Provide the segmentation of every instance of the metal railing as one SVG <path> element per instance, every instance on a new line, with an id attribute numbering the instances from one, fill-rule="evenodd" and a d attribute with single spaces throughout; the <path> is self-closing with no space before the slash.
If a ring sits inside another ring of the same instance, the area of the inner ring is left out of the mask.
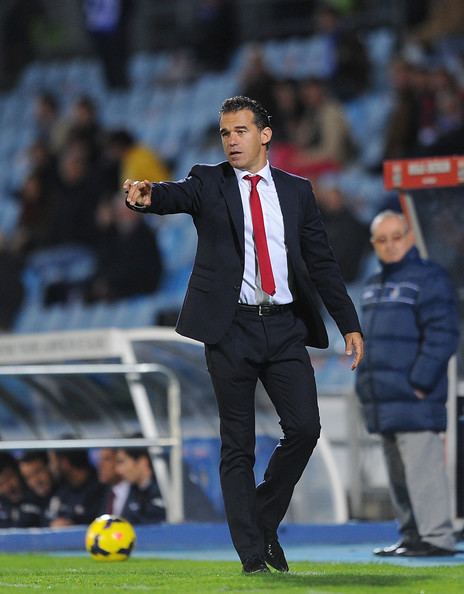
<path id="1" fill-rule="evenodd" d="M 143 438 L 97 438 L 8 440 L 0 441 L 0 450 L 63 449 L 117 447 L 147 447 L 150 453 L 162 496 L 166 505 L 168 522 L 175 523 L 181 522 L 184 518 L 183 497 L 182 448 L 180 390 L 179 380 L 168 368 L 162 365 L 149 363 L 116 364 L 72 364 L 15 365 L 0 366 L 0 376 L 59 376 L 101 374 L 118 374 L 126 377 L 134 406 L 142 430 Z M 167 379 L 167 404 L 169 435 L 165 437 L 160 436 L 146 391 L 140 377 L 147 374 L 160 374 Z M 169 448 L 169 470 L 164 458 L 159 455 Z"/>

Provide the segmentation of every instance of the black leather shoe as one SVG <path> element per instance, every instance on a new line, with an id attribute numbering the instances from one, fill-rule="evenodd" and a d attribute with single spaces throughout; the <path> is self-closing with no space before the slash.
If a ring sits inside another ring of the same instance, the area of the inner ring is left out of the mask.
<path id="1" fill-rule="evenodd" d="M 401 541 L 389 546 L 381 548 L 376 548 L 373 550 L 373 554 L 379 556 L 394 556 L 399 548 L 403 548 L 413 546 L 412 544 L 405 541 Z"/>
<path id="2" fill-rule="evenodd" d="M 289 568 L 285 557 L 284 552 L 279 542 L 276 533 L 270 537 L 265 536 L 264 551 L 264 556 L 266 563 L 275 569 L 281 572 L 288 572 Z"/>
<path id="3" fill-rule="evenodd" d="M 253 574 L 264 573 L 269 573 L 269 569 L 263 559 L 257 556 L 253 556 L 244 560 L 242 564 L 242 568 L 243 574 L 249 575 Z"/>
<path id="4" fill-rule="evenodd" d="M 451 556 L 455 555 L 455 551 L 442 548 L 431 544 L 425 541 L 423 541 L 414 545 L 408 545 L 398 548 L 395 553 L 395 557 L 438 557 Z"/>

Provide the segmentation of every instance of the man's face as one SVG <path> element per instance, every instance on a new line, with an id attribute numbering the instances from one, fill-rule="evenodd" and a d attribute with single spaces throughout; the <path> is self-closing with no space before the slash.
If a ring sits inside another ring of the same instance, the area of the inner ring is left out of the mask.
<path id="1" fill-rule="evenodd" d="M 23 492 L 19 475 L 13 468 L 5 467 L 0 473 L 0 496 L 3 496 L 13 503 L 16 503 L 20 501 L 23 495 Z"/>
<path id="2" fill-rule="evenodd" d="M 127 453 L 121 450 L 118 450 L 116 456 L 116 468 L 119 475 L 125 480 L 126 480 L 132 484 L 136 484 L 140 478 L 140 459 L 137 460 L 127 455 Z"/>
<path id="3" fill-rule="evenodd" d="M 111 485 L 115 484 L 121 480 L 121 477 L 116 469 L 116 451 L 108 448 L 101 449 L 97 468 L 98 476 L 100 482 L 107 485 Z"/>
<path id="4" fill-rule="evenodd" d="M 405 222 L 400 217 L 392 216 L 384 219 L 375 226 L 371 240 L 378 258 L 384 263 L 393 263 L 401 261 L 405 255 L 413 245 L 413 240 L 411 232 L 407 230 Z"/>
<path id="5" fill-rule="evenodd" d="M 20 470 L 24 480 L 31 491 L 41 497 L 47 497 L 51 492 L 53 484 L 51 473 L 46 464 L 41 460 L 37 459 L 26 462 L 20 462 Z"/>
<path id="6" fill-rule="evenodd" d="M 228 161 L 232 167 L 254 173 L 263 168 L 267 160 L 267 152 L 266 145 L 270 140 L 272 135 L 272 131 L 268 126 L 260 131 L 256 125 L 254 119 L 254 115 L 252 111 L 248 109 L 245 109 L 234 112 L 223 113 L 220 119 L 220 133 L 224 152 Z"/>

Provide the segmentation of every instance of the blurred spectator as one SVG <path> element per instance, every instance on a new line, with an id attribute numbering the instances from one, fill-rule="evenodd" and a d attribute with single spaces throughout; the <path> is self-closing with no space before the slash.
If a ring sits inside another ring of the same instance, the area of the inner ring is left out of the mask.
<path id="1" fill-rule="evenodd" d="M 166 519 L 165 505 L 153 470 L 149 454 L 146 448 L 118 448 L 116 457 L 118 473 L 131 484 L 129 495 L 122 511 L 121 515 L 129 521 L 135 524 L 159 523 Z"/>
<path id="2" fill-rule="evenodd" d="M 463 97 L 461 92 L 455 84 L 450 84 L 448 88 L 444 88 L 437 91 L 436 96 L 436 112 L 433 124 L 428 130 L 427 135 L 422 137 L 420 155 L 437 155 L 462 154 L 464 151 L 464 141 L 463 134 L 464 120 Z"/>
<path id="3" fill-rule="evenodd" d="M 97 268 L 94 279 L 86 294 L 86 298 L 91 301 L 101 299 L 112 301 L 142 294 L 153 293 L 159 286 L 163 271 L 161 256 L 154 229 L 148 226 L 137 213 L 127 209 L 124 202 L 118 194 L 110 206 L 112 222 L 105 234 L 100 234 L 100 239 L 97 245 Z"/>
<path id="4" fill-rule="evenodd" d="M 89 282 L 84 290 L 85 298 L 89 302 L 101 300 L 112 301 L 137 295 L 153 293 L 159 286 L 163 270 L 161 255 L 154 230 L 135 213 L 126 208 L 124 202 L 119 195 L 110 203 L 103 205 L 100 209 L 100 230 L 96 248 L 97 266 L 94 278 Z"/>
<path id="5" fill-rule="evenodd" d="M 50 526 L 57 527 L 67 526 L 75 524 L 88 524 L 99 515 L 105 488 L 98 482 L 96 472 L 89 460 L 87 451 L 79 449 L 55 451 L 55 455 L 60 485 L 51 499 L 49 508 Z"/>
<path id="6" fill-rule="evenodd" d="M 95 172 L 91 170 L 85 154 L 77 144 L 66 150 L 60 157 L 58 173 L 58 180 L 52 196 L 49 244 L 53 245 L 75 243 L 94 245 L 96 237 L 95 207 L 99 199 L 99 188 L 95 181 Z"/>
<path id="7" fill-rule="evenodd" d="M 294 137 L 301 113 L 301 104 L 298 97 L 296 83 L 292 80 L 279 80 L 274 82 L 271 90 L 272 96 L 273 111 L 268 110 L 271 115 L 273 133 L 272 140 L 273 146 L 277 143 L 289 143 Z"/>
<path id="8" fill-rule="evenodd" d="M 324 173 L 337 170 L 348 163 L 355 156 L 355 146 L 341 104 L 329 95 L 325 82 L 321 79 L 311 78 L 302 82 L 300 86 L 300 93 L 303 109 L 303 113 L 299 120 L 292 144 L 287 146 L 275 146 L 272 151 L 273 166 L 284 167 L 291 172 L 310 177 L 316 177 Z"/>
<path id="9" fill-rule="evenodd" d="M 11 330 L 15 319 L 20 309 L 24 296 L 24 288 L 22 276 L 22 260 L 7 246 L 6 241 L 0 232 L 0 277 L 2 287 L 0 293 L 0 332 L 7 332 Z"/>
<path id="10" fill-rule="evenodd" d="M 275 106 L 274 87 L 276 79 L 267 66 L 263 49 L 257 44 L 249 50 L 246 63 L 241 74 L 241 94 L 256 100 L 263 105 L 272 117 L 275 112 Z"/>
<path id="11" fill-rule="evenodd" d="M 35 102 L 34 116 L 37 140 L 42 141 L 48 148 L 53 147 L 60 129 L 62 122 L 60 115 L 60 110 L 58 101 L 55 95 L 49 92 L 45 91 L 37 95 Z"/>
<path id="12" fill-rule="evenodd" d="M 106 142 L 106 151 L 110 162 L 117 163 L 117 178 L 114 183 L 114 191 L 120 188 L 122 183 L 127 179 L 140 180 L 148 179 L 152 181 L 161 181 L 169 180 L 171 176 L 167 167 L 159 155 L 152 149 L 137 142 L 131 133 L 122 129 L 110 132 L 107 137 Z"/>
<path id="13" fill-rule="evenodd" d="M 53 190 L 57 183 L 58 175 L 58 169 L 57 160 L 52 148 L 48 146 L 43 139 L 37 139 L 29 146 L 27 151 L 28 165 L 28 171 L 32 174 L 37 174 L 40 178 L 42 184 L 43 192 L 48 195 Z"/>
<path id="14" fill-rule="evenodd" d="M 427 44 L 430 44 L 447 37 L 456 36 L 460 35 L 464 33 L 464 3 L 460 0 L 428 0 L 427 7 L 427 15 L 425 19 L 414 27 L 409 30 L 409 37 L 413 40 Z"/>
<path id="15" fill-rule="evenodd" d="M 331 96 L 324 81 L 320 79 L 312 78 L 302 82 L 300 89 L 300 93 L 304 111 L 299 123 L 296 139 L 298 144 L 303 150 L 303 155 L 309 162 L 320 161 L 341 165 L 347 163 L 353 156 L 354 147 L 347 121 L 340 103 Z"/>
<path id="16" fill-rule="evenodd" d="M 24 257 L 34 251 L 45 247 L 49 241 L 51 206 L 51 197 L 50 192 L 45 192 L 43 177 L 39 172 L 32 172 L 25 180 L 18 194 L 19 204 L 19 213 L 18 222 L 12 240 L 12 245 L 13 249 L 19 256 Z"/>
<path id="17" fill-rule="evenodd" d="M 349 283 L 357 279 L 363 259 L 370 247 L 370 235 L 368 226 L 358 220 L 350 209 L 340 188 L 333 186 L 326 187 L 318 185 L 315 193 L 332 249 L 340 266 L 344 280 Z"/>
<path id="18" fill-rule="evenodd" d="M 48 462 L 48 457 L 46 451 L 30 451 L 22 455 L 19 461 L 19 467 L 21 475 L 28 488 L 35 497 L 35 503 L 39 506 L 41 514 L 40 521 L 40 526 L 45 526 L 49 524 L 48 511 L 50 501 L 56 489 L 56 485 L 50 468 Z"/>
<path id="19" fill-rule="evenodd" d="M 54 147 L 59 154 L 68 147 L 74 144 L 79 145 L 84 154 L 85 158 L 91 162 L 93 167 L 98 163 L 101 155 L 101 148 L 103 132 L 98 119 L 97 108 L 93 99 L 85 95 L 77 99 L 71 108 L 69 116 L 63 120 L 58 132 L 55 136 Z"/>
<path id="20" fill-rule="evenodd" d="M 129 34 L 132 10 L 134 3 L 130 0 L 83 0 L 83 5 L 86 28 L 91 38 L 97 53 L 102 62 L 107 84 L 111 88 L 125 88 L 128 84 L 128 75 L 127 68 L 129 53 Z"/>
<path id="21" fill-rule="evenodd" d="M 330 62 L 328 83 L 333 94 L 341 101 L 348 101 L 365 92 L 369 85 L 370 67 L 368 54 L 361 38 L 357 32 L 344 26 L 344 24 L 340 10 L 332 3 L 322 3 L 316 14 L 314 34 L 325 40 L 327 47 L 327 58 Z"/>
<path id="22" fill-rule="evenodd" d="M 28 491 L 21 477 L 16 459 L 10 453 L 0 452 L 0 528 L 21 527 L 29 527 L 41 525 L 41 511 L 40 507 L 34 499 L 33 495 Z"/>
<path id="23" fill-rule="evenodd" d="M 99 450 L 97 466 L 97 472 L 100 483 L 105 486 L 105 491 L 103 496 L 101 513 L 121 515 L 129 493 L 130 487 L 130 483 L 122 478 L 118 471 L 116 461 L 116 449 L 110 448 L 103 448 Z"/>
<path id="24" fill-rule="evenodd" d="M 393 95 L 393 107 L 386 130 L 385 148 L 384 159 L 399 159 L 412 156 L 416 146 L 419 128 L 419 107 L 414 87 L 413 74 L 414 66 L 405 60 L 396 56 L 390 66 L 390 76 Z"/>
<path id="25" fill-rule="evenodd" d="M 418 114 L 418 136 L 416 142 L 421 145 L 429 142 L 429 136 L 435 125 L 437 112 L 436 107 L 436 95 L 432 83 L 432 78 L 430 69 L 424 64 L 420 64 L 413 67 L 412 74 L 413 88 L 416 99 L 416 107 Z"/>
<path id="26" fill-rule="evenodd" d="M 231 0 L 199 0 L 195 13 L 194 34 L 195 40 L 194 47 L 197 60 L 200 68 L 206 70 L 221 71 L 227 69 L 232 52 L 235 48 L 236 42 L 235 5 Z"/>
<path id="27" fill-rule="evenodd" d="M 5 88 L 10 87 L 16 83 L 18 76 L 22 70 L 35 56 L 33 38 L 37 23 L 42 19 L 45 13 L 42 0 L 17 0 L 7 3 L 2 3 L 2 18 L 0 22 L 0 87 Z"/>
<path id="28" fill-rule="evenodd" d="M 61 281 L 48 285 L 44 301 L 48 305 L 58 302 L 65 302 L 72 298 L 81 298 L 89 303 L 100 301 L 110 302 L 138 295 L 155 293 L 160 284 L 163 273 L 163 263 L 155 231 L 139 216 L 125 207 L 118 193 L 113 200 L 101 204 L 97 209 L 96 222 L 92 245 L 96 261 L 95 271 L 91 278 L 83 281 Z M 69 210 L 75 221 L 81 216 Z M 69 226 L 74 228 L 74 224 L 69 220 Z M 93 216 L 92 208 L 88 216 Z M 90 230 L 90 222 L 86 222 Z M 139 254 L 145 254 L 142 259 Z"/>
<path id="29" fill-rule="evenodd" d="M 427 14 L 429 9 L 430 0 L 409 0 L 403 5 L 404 17 L 404 22 L 407 28 L 410 29 L 423 22 L 427 18 Z"/>

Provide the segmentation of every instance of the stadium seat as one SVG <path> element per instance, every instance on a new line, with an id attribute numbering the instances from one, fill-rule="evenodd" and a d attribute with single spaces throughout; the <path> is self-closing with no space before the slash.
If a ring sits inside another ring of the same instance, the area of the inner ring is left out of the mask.
<path id="1" fill-rule="evenodd" d="M 93 251 L 83 246 L 75 245 L 64 245 L 58 247 L 41 250 L 31 255 L 25 264 L 24 276 L 28 301 L 34 300 L 43 301 L 44 293 L 46 289 L 50 284 L 58 282 L 78 282 L 89 278 L 95 268 L 95 257 Z"/>

